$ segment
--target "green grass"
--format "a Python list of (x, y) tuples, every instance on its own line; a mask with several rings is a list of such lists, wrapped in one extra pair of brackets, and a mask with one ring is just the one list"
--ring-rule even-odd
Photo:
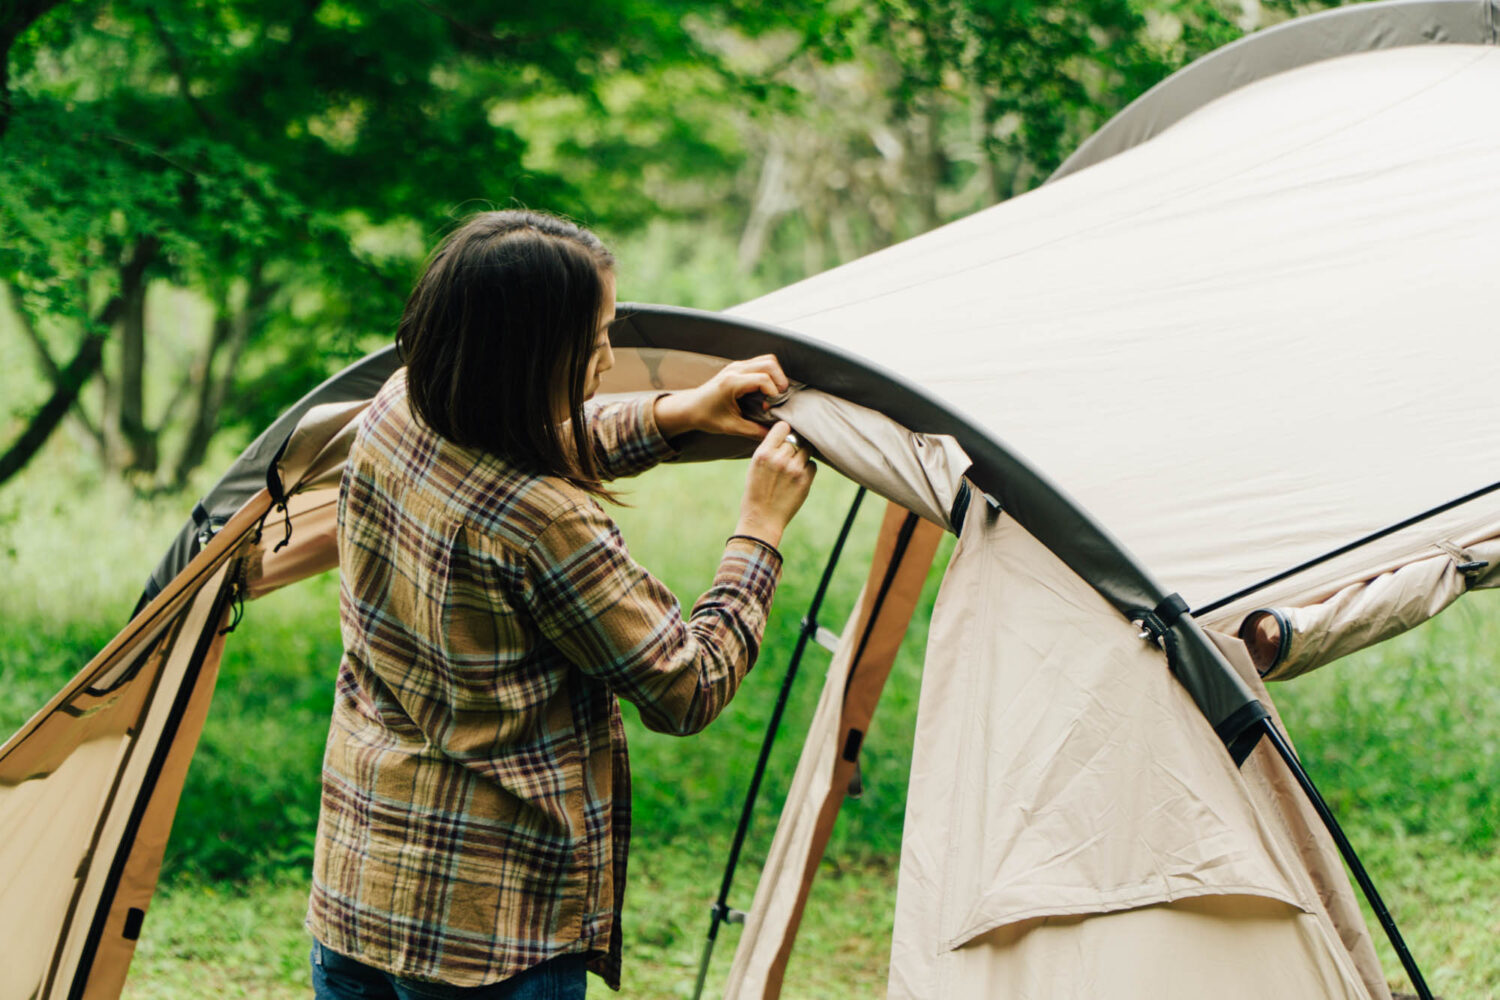
[[(305, 878), (295, 872), (244, 883), (220, 883), (179, 880), (161, 890), (152, 905), (124, 994), (125, 1000), (196, 1000), (204, 996), (282, 1000), (305, 997), (310, 991), (307, 958), (309, 940), (301, 928), (308, 893)], [(640, 844), (633, 853), (625, 928), (627, 957), (620, 996), (626, 1000), (657, 1000), (691, 996), (707, 924), (707, 907), (717, 889), (723, 858), (713, 844), (684, 841)], [(835, 998), (884, 996), (895, 873), (887, 864), (868, 862), (851, 865), (825, 864), (789, 969), (787, 998)], [(739, 934), (738, 926), (726, 926), (720, 934), (705, 996), (721, 996)], [(747, 887), (754, 884), (754, 866), (745, 872)], [(608, 996), (610, 991), (598, 986), (590, 992)]]
[[(1272, 691), (1304, 764), (1324, 794), (1381, 891), (1433, 991), (1452, 997), (1500, 996), (1500, 842), (1500, 606), (1494, 594), (1478, 592), (1420, 628)], [(1366, 912), (1390, 981), (1407, 984), (1394, 951)]]
[[(1492, 596), (1477, 595), (1418, 631), (1274, 691), (1306, 763), (1344, 821), (1437, 991), (1451, 998), (1500, 996), (1500, 803), (1500, 619)], [(301, 928), (319, 765), (339, 650), (335, 577), (326, 575), (252, 603), (227, 647), (220, 682), (169, 845), (162, 891), (151, 908), (126, 995), (134, 998), (306, 996), (306, 937)], [(636, 813), (627, 919), (626, 997), (687, 996), (742, 797), (804, 611), (853, 489), (826, 473), (784, 542), (788, 562), (761, 662), (725, 715), (700, 737), (682, 740), (645, 732), (629, 708)], [(15, 728), (111, 637), (132, 607), (145, 576), (192, 504), (179, 497), (142, 502), (126, 490), (73, 471), (66, 454), (51, 453), (0, 494), (0, 549), (8, 567), (0, 586), (0, 727)], [(922, 608), (897, 664), (863, 752), (866, 795), (845, 805), (789, 971), (787, 997), (883, 996), (910, 743), (927, 614)], [(688, 602), (708, 583), (737, 508), (743, 464), (661, 470), (635, 484), (617, 518), (636, 555)], [(746, 907), (829, 659), (813, 646), (797, 680), (731, 903)], [(867, 506), (821, 617), (840, 628), (860, 588), (883, 501)], [(721, 936), (710, 984), (723, 982), (739, 931), (731, 926)], [(1399, 966), (1376, 930), (1387, 972), (1399, 983)]]

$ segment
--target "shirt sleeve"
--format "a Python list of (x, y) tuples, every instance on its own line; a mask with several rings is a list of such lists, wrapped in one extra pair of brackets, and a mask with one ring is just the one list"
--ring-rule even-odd
[(636, 475), (667, 459), (675, 457), (678, 453), (660, 432), (655, 419), (654, 404), (660, 393), (603, 404), (588, 404), (585, 408), (585, 418), (593, 444), (596, 459), (605, 478), (614, 479)]
[(698, 600), (686, 622), (672, 592), (631, 559), (615, 525), (595, 504), (581, 503), (564, 511), (538, 537), (528, 553), (526, 604), (542, 635), (579, 668), (639, 707), (644, 723), (653, 730), (681, 735), (697, 732), (714, 719), (732, 697), (757, 656), (782, 559), (776, 549), (752, 539), (737, 537), (728, 542), (711, 588)]

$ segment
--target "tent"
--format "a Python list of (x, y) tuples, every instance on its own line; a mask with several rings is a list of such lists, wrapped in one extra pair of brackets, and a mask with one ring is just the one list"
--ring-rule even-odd
[[(729, 997), (778, 996), (807, 890), (858, 760), (859, 745), (942, 530), (960, 535), (933, 618), (918, 717), (892, 945), (890, 996), (1254, 996), (1386, 998), (1389, 994), (1333, 839), (1301, 787), (1263, 679), (1288, 678), (1415, 624), (1500, 575), (1500, 438), (1496, 434), (1493, 276), (1500, 261), (1500, 132), (1491, 123), (1500, 88), (1500, 9), (1488, 0), (1399, 0), (1354, 6), (1287, 23), (1223, 48), (1162, 83), (1110, 122), (1037, 191), (719, 315), (652, 305), (623, 308), (609, 393), (693, 385), (725, 360), (773, 350), (804, 384), (778, 410), (836, 468), (890, 500), (867, 585), (841, 638), (733, 964)], [(266, 429), (196, 507), (125, 629), (0, 749), (0, 908), (9, 959), (0, 998), (115, 998), (125, 980), (235, 604), (333, 566), (334, 503), (341, 464), (362, 407), (396, 363), (387, 349), (333, 376)], [(1266, 617), (1278, 623), (1282, 648), (1257, 665), (1237, 635)]]

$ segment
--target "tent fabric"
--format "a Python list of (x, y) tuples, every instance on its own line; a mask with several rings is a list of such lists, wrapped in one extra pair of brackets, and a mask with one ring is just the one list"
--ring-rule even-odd
[(823, 687), (738, 944), (725, 989), (725, 999), (779, 997), (801, 918), (835, 821), (858, 768), (858, 752), (871, 725), (876, 705), (917, 604), (942, 534), (933, 523), (909, 524), (909, 511), (893, 503), (887, 506), (868, 576), (828, 669)]
[(225, 611), (226, 559), (194, 589), (163, 594), (160, 627), (139, 629), (124, 642), (116, 641), (0, 751), (0, 866), (7, 876), (0, 884), (0, 934), (7, 940), (7, 973), (0, 981), (0, 998), (20, 1000), (70, 996), (76, 979), (86, 984), (78, 997), (117, 997), (136, 941), (127, 921), (131, 909), (145, 910), (152, 893), (183, 778), (208, 706), (222, 640), (216, 633)]
[[(911, 382), (1048, 474), (1165, 585), (1197, 608), (1377, 529), (1486, 485), (1500, 466), (1500, 398), (1480, 388), (1500, 377), (1500, 354), (1491, 349), (1492, 278), (1500, 258), (1499, 131), (1489, 126), (1500, 85), (1500, 47), (1446, 43), (1346, 55), (1268, 77), (1218, 98), (1144, 143), (1020, 197), (736, 308), (732, 315), (784, 327), (863, 354)], [(1435, 522), (1361, 552), (1363, 564), (1409, 560), (1452, 532)], [(1500, 528), (1500, 494), (1455, 511), (1466, 523)], [(1280, 590), (1295, 595), (1306, 582), (1293, 580)]]
[[(0, 936), (26, 946), (0, 983), (0, 1000), (109, 1000), (119, 994), (157, 879), (181, 788), (210, 703), (231, 602), (244, 596), (246, 568), (271, 562), (289, 578), (275, 548), (282, 540), (263, 531), (274, 501), (264, 487), (249, 498), (141, 610), (115, 639), (0, 748), (0, 867)], [(284, 449), (280, 470), (288, 492), (326, 479), (341, 441), (347, 442), (348, 413), (340, 420), (313, 420), (302, 427), (295, 446)], [(302, 538), (302, 550), (320, 548), (317, 533)], [(305, 509), (293, 499), (288, 509), (294, 521)], [(292, 564), (306, 556), (288, 546)]]
[[(1184, 977), (1169, 955), (1221, 950), (1227, 925), (1274, 942), (1285, 985), (1275, 995), (1370, 997), (1306, 873), (1184, 692), (1166, 672), (1160, 651), (1144, 640), (1087, 585), (1005, 514), (985, 509), (967, 518), (934, 611), (920, 701), (900, 870), (891, 966), (891, 997), (1094, 995), (1097, 982), (1110, 982), (1109, 996), (1202, 995), (1206, 983)], [(1214, 994), (1266, 996), (1263, 980), (1236, 984), (1213, 977)], [(1211, 896), (1210, 912), (1184, 902)]]
[(1444, 541), (1435, 547), (1437, 554), (1343, 588), (1325, 600), (1305, 606), (1260, 609), (1245, 618), (1240, 630), (1254, 629), (1261, 617), (1271, 617), (1278, 625), (1282, 643), (1275, 659), (1255, 665), (1267, 680), (1287, 680), (1413, 628), (1430, 619), (1472, 590), (1500, 587), (1500, 537), (1467, 546)]
[(914, 433), (874, 410), (850, 403), (830, 394), (804, 387), (794, 390), (770, 409), (770, 416), (789, 423), (817, 454), (848, 478), (942, 528), (952, 531), (952, 513), (962, 487), (962, 478), (973, 463), (953, 436)]
[[(263, 542), (249, 551), (243, 573), (246, 600), (254, 600), (280, 588), (325, 571), (336, 569), (338, 564), (336, 533), (338, 489), (325, 488), (295, 495), (288, 500), (285, 511), (273, 511), (262, 528)], [(291, 537), (296, 543), (277, 548), (281, 540)]]
[(325, 404), (372, 398), (399, 363), (393, 346), (370, 354), (321, 383), (281, 415), (246, 448), (197, 504), (191, 520), (178, 534), (147, 581), (141, 600), (142, 608), (187, 566), (209, 539), (266, 484), (267, 471), (310, 409)]
[[(1325, 825), (1274, 747), (1262, 741), (1238, 769), (1262, 815), (1277, 830), (1282, 842), (1300, 863), (1317, 898), (1373, 1000), (1389, 1000), (1390, 990), (1340, 853)], [(1210, 632), (1212, 638), (1272, 713), (1272, 720), (1291, 746), (1292, 742), (1247, 651), (1238, 638)]]
[(1315, 62), (1371, 50), (1444, 43), (1479, 45), (1500, 43), (1500, 9), (1493, 0), (1399, 0), (1395, 2), (1353, 4), (1291, 20), (1254, 33), (1209, 54), (1152, 88), (1087, 139), (1047, 180), (1049, 184), (1150, 139), (1198, 108), (1248, 83)]
[[(951, 516), (964, 475), (973, 462), (952, 435), (915, 433), (878, 411), (796, 383), (788, 391), (769, 401), (769, 410), (752, 417), (762, 423), (786, 420), (815, 455), (851, 480), (945, 529), (951, 529)], [(627, 359), (624, 376), (608, 375), (606, 399), (624, 399), (636, 394), (640, 373), (631, 362), (648, 353), (653, 359), (653, 390), (685, 388), (699, 385), (727, 362), (673, 351), (639, 351), (622, 347), (615, 352), (617, 369), (621, 358)], [(749, 456), (756, 442), (745, 438), (711, 439), (695, 434), (678, 443), (681, 462)], [(671, 366), (674, 361), (684, 364), (669, 378), (662, 376), (663, 366)]]
[(1308, 1000), (1355, 1000), (1364, 996), (1327, 947), (1314, 920), (1279, 902), (1261, 897), (1205, 896), (1142, 908), (1095, 915), (1041, 918), (998, 928), (943, 956), (940, 984), (934, 991), (893, 976), (889, 997), (982, 997), (1039, 1000), (1065, 996), (1118, 998), (1122, 1000), (1198, 1000), (1208, 994), (1218, 1000), (1263, 1000), (1268, 997)]
[[(951, 435), (973, 461), (969, 475), (980, 489), (993, 496), (1024, 525), (1127, 616), (1135, 618), (1156, 608), (1169, 594), (1114, 537), (1050, 479), (989, 432), (916, 383), (841, 348), (820, 343), (747, 317), (719, 315), (681, 308), (635, 305), (621, 308), (622, 317), (611, 331), (612, 340), (622, 346), (675, 351), (708, 342), (735, 358), (774, 352), (794, 377), (806, 376), (847, 402), (871, 407), (902, 425), (929, 434)], [(1266, 712), (1192, 620), (1185, 615), (1170, 627), (1175, 653), (1174, 671), (1227, 745), (1265, 716)]]

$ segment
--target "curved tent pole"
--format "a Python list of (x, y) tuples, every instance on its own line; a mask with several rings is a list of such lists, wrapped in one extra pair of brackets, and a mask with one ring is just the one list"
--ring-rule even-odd
[(789, 661), (776, 702), (770, 717), (730, 850), (718, 897), (711, 909), (711, 917), (693, 994), (694, 1000), (701, 997), (720, 925), (727, 920), (732, 920), (735, 914), (728, 906), (728, 898), (742, 848), (747, 835), (753, 809), (797, 671), (808, 642), (819, 630), (817, 616), (848, 537), (867, 490), (862, 485), (857, 491), (833, 546), (821, 577), (802, 622), (796, 645)]
[(1354, 876), (1393, 947), (1421, 1000), (1433, 1000), (1433, 996), (1394, 921), (1374, 884), (1326, 802), (1318, 791), (1288, 743), (1271, 720), (1267, 719), (1261, 722), (1263, 733), (1283, 760), (1325, 825)]
[[(897, 374), (850, 353), (776, 327), (733, 316), (686, 308), (630, 304), (621, 306), (611, 335), (616, 347), (653, 348), (712, 354), (717, 357), (744, 358), (766, 353), (776, 354), (789, 374), (850, 401), (876, 410), (910, 429), (953, 436), (974, 462), (968, 477), (1129, 620), (1151, 620), (1173, 597), (1148, 575), (1126, 548), (1069, 496), (1006, 445), (931, 394)], [(1261, 736), (1256, 723), (1269, 713), (1188, 613), (1170, 614), (1160, 637), (1174, 673), (1237, 761), (1242, 760)]]
[[(1135, 620), (1161, 607), (1169, 594), (1147, 574), (1122, 545), (1058, 487), (1003, 443), (921, 388), (867, 360), (778, 328), (724, 314), (674, 307), (622, 303), (611, 335), (619, 347), (676, 349), (724, 358), (744, 358), (776, 352), (787, 370), (826, 391), (877, 410), (911, 429), (953, 435), (976, 463), (969, 477), (1126, 617)], [(315, 404), (370, 398), (400, 362), (390, 346), (364, 358), (324, 382), (287, 411), (255, 440), (200, 502), (148, 583), (148, 596), (173, 577), (212, 534), (216, 520), (233, 511), (263, 486), (266, 466), (302, 415)], [(1171, 620), (1170, 665), (1226, 746), (1243, 752), (1245, 740), (1259, 739), (1255, 722), (1268, 713), (1187, 613)]]

